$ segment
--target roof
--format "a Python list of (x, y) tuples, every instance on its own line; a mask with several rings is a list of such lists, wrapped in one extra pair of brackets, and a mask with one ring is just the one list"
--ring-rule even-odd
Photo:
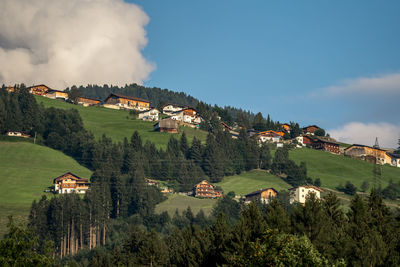
[(316, 141), (320, 141), (324, 143), (329, 143), (337, 145), (339, 145), (339, 143), (335, 142), (335, 141), (319, 137), (314, 137), (314, 142)]
[(150, 108), (147, 110), (139, 112), (139, 114), (143, 113), (150, 112), (150, 111), (155, 109), (156, 110), (159, 112), (160, 112), (157, 108), (153, 107), (151, 108)]
[(186, 107), (181, 110), (172, 112), (170, 113), (174, 114), (177, 114), (189, 109), (191, 109), (197, 112), (197, 110), (191, 107)]
[(162, 109), (167, 106), (170, 105), (178, 107), (185, 108), (189, 106), (180, 105), (178, 104), (168, 103), (161, 106)]
[(113, 93), (109, 93), (111, 94), (105, 99), (105, 101), (109, 98), (113, 96), (115, 96), (119, 98), (131, 99), (132, 100), (139, 101), (143, 102), (150, 103), (151, 101), (135, 97), (121, 95)]
[(400, 154), (392, 153), (387, 153), (389, 156), (393, 158), (400, 159)]
[(101, 102), (101, 100), (93, 98), (86, 97), (82, 96), (79, 97), (79, 98), (93, 100), (93, 101), (97, 101)]
[(370, 146), (359, 144), (353, 144), (348, 147), (346, 149), (345, 147), (345, 151), (353, 147), (365, 147), (373, 149), (378, 150), (385, 152), (387, 151), (384, 150), (379, 148), (375, 148)]
[(76, 178), (76, 180), (80, 180), (82, 182), (89, 182), (88, 179), (81, 178), (78, 176), (70, 172), (66, 172), (68, 173), (65, 173), (60, 176), (56, 177), (53, 181), (55, 183), (59, 180), (60, 180), (66, 176), (66, 175), (70, 175)]
[(288, 190), (296, 190), (296, 189), (301, 187), (308, 188), (312, 188), (320, 192), (322, 192), (324, 191), (320, 188), (316, 186), (312, 185), (303, 185), (305, 186), (300, 186), (291, 188)]
[(304, 127), (301, 129), (306, 129), (312, 127), (321, 128), (319, 126), (315, 125), (311, 125)]
[(261, 189), (250, 193), (245, 195), (245, 197), (249, 197), (255, 195), (257, 195), (263, 192), (268, 190), (272, 190), (276, 193), (279, 193), (273, 188), (268, 188), (264, 189)]
[(27, 88), (27, 89), (35, 87), (42, 86), (47, 87), (47, 88), (52, 90), (52, 89), (44, 84), (38, 84), (40, 85), (35, 85), (28, 87)]

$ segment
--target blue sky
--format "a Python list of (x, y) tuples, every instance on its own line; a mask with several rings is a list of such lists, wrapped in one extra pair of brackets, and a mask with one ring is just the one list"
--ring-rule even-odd
[[(234, 106), (271, 115), (273, 119), (281, 121), (298, 121), (301, 125), (318, 124), (327, 129), (336, 129), (350, 122), (399, 124), (398, 116), (389, 115), (395, 111), (400, 94), (400, 79), (396, 75), (400, 73), (400, 1), (227, 1), (189, 1), (137, 0), (132, 2), (140, 6), (150, 19), (147, 29), (148, 44), (144, 50), (144, 56), (156, 64), (156, 68), (144, 84), (185, 92), (209, 103)], [(356, 86), (360, 79), (365, 82), (360, 86), (369, 85), (372, 78), (376, 81), (367, 93)], [(381, 81), (386, 89), (381, 91)], [(387, 84), (387, 78), (393, 83)]]

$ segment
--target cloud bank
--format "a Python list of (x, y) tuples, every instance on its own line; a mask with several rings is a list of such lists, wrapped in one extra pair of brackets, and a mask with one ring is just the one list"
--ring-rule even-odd
[(323, 89), (323, 91), (330, 95), (356, 94), (374, 95), (375, 94), (396, 95), (400, 95), (400, 73), (393, 73), (374, 77), (362, 77), (354, 79), (343, 81), (341, 84), (328, 87)]
[(397, 148), (397, 142), (400, 136), (400, 125), (397, 125), (383, 122), (381, 123), (372, 123), (350, 122), (342, 127), (328, 130), (329, 134), (334, 138), (342, 142), (352, 144), (362, 144), (372, 146), (375, 142), (375, 138), (378, 137), (378, 140), (381, 147), (390, 148)]
[(148, 16), (137, 5), (126, 3), (122, 0), (8, 0), (0, 0), (0, 83), (8, 84), (23, 83), (28, 85), (44, 83), (52, 87), (62, 89), (68, 86), (84, 84), (107, 84), (122, 85), (133, 82), (140, 83), (147, 79), (155, 65), (143, 58), (142, 51), (147, 43), (146, 32), (144, 28), (149, 22)]

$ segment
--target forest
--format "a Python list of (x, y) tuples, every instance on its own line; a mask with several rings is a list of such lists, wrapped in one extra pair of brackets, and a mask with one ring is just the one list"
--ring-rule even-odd
[(342, 266), (347, 265), (394, 266), (400, 264), (400, 219), (399, 210), (391, 210), (384, 205), (379, 191), (373, 190), (367, 199), (355, 196), (348, 211), (344, 211), (335, 195), (330, 194), (319, 200), (312, 196), (305, 205), (289, 205), (287, 193), (282, 192), (268, 204), (256, 203), (249, 205), (236, 201), (233, 192), (225, 192), (225, 196), (219, 200), (209, 218), (202, 211), (194, 215), (189, 208), (181, 214), (177, 213), (171, 218), (168, 213), (156, 214), (154, 210), (156, 204), (165, 199), (158, 188), (146, 184), (145, 177), (167, 181), (178, 191), (190, 191), (194, 184), (206, 178), (213, 182), (218, 182), (225, 176), (239, 173), (246, 170), (264, 169), (278, 175), (294, 186), (315, 182), (308, 178), (305, 164), (296, 165), (288, 156), (288, 147), (277, 149), (273, 158), (268, 145), (259, 146), (255, 139), (248, 137), (244, 129), (240, 131), (238, 139), (234, 139), (215, 122), (215, 113), (205, 105), (203, 112), (210, 112), (209, 133), (205, 145), (195, 139), (190, 146), (184, 134), (178, 139), (171, 137), (166, 150), (158, 149), (150, 142), (143, 143), (138, 132), (133, 133), (131, 138), (118, 143), (105, 136), (98, 140), (85, 130), (78, 112), (74, 109), (66, 110), (47, 108), (37, 104), (33, 97), (23, 85), (11, 94), (3, 87), (0, 91), (0, 133), (19, 131), (35, 136), (35, 142), (62, 151), (93, 171), (90, 190), (82, 197), (73, 194), (42, 198), (33, 202), (27, 226), (19, 226), (10, 219), (9, 232), (0, 243), (0, 265), (10, 265), (18, 261), (20, 265), (123, 266), (274, 266), (278, 265), (319, 266)]

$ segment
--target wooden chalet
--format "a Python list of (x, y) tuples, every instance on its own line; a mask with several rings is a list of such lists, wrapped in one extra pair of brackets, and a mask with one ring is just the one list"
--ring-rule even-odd
[(42, 96), (46, 96), (46, 94), (52, 90), (52, 89), (47, 86), (43, 84), (39, 84), (41, 85), (35, 85), (27, 88), (31, 94)]
[(336, 142), (328, 139), (316, 138), (315, 138), (312, 143), (312, 148), (314, 149), (327, 151), (333, 153), (338, 154), (340, 153), (339, 144)]
[(344, 151), (344, 155), (355, 158), (361, 159), (372, 163), (385, 164), (391, 164), (392, 160), (391, 156), (387, 153), (387, 151), (376, 147), (372, 147), (364, 145), (357, 144), (353, 144), (345, 149)]
[(161, 120), (157, 123), (154, 125), (154, 131), (164, 132), (173, 133), (178, 133), (178, 121), (174, 120), (170, 118), (166, 118)]
[(79, 97), (77, 101), (78, 103), (79, 104), (85, 106), (85, 107), (90, 106), (99, 105), (101, 102), (101, 100), (85, 97)]
[(150, 108), (150, 101), (143, 99), (129, 96), (125, 96), (113, 93), (112, 93), (104, 100), (105, 104), (118, 106), (122, 108), (140, 110), (140, 111), (147, 110)]
[(53, 180), (55, 192), (60, 194), (69, 193), (81, 193), (81, 194), (85, 193), (88, 189), (90, 184), (88, 180), (89, 179), (84, 179), (77, 176), (70, 172), (68, 172), (58, 177)]
[(64, 100), (68, 99), (68, 93), (63, 91), (55, 90), (52, 89), (48, 91), (45, 95), (47, 98), (56, 99), (64, 99)]
[(321, 128), (315, 125), (311, 125), (303, 128), (303, 133), (305, 134), (309, 134), (313, 135), (315, 134), (315, 130), (316, 132), (318, 129), (322, 129)]
[(269, 203), (269, 201), (273, 198), (277, 196), (277, 191), (273, 188), (265, 188), (267, 189), (263, 189), (255, 191), (245, 195), (245, 203), (250, 203), (250, 202), (259, 200), (260, 201), (263, 203)]
[(213, 185), (206, 180), (204, 180), (194, 186), (193, 191), (193, 196), (197, 197), (206, 198), (218, 198), (222, 196), (222, 192), (215, 190), (215, 189), (214, 185)]

